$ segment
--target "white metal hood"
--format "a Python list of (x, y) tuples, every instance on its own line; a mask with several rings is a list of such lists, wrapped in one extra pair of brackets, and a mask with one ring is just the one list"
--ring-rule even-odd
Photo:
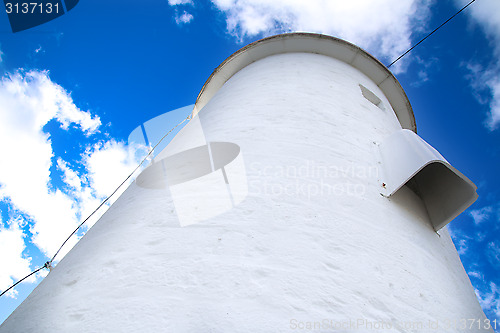
[(439, 230), (470, 206), (478, 197), (476, 191), (477, 187), (464, 175), (450, 164), (440, 153), (412, 131), (403, 129), (394, 133), (380, 144), (382, 185), (382, 195), (389, 197), (396, 193), (400, 188), (407, 184), (422, 200), (427, 210), (431, 222), (435, 230)]

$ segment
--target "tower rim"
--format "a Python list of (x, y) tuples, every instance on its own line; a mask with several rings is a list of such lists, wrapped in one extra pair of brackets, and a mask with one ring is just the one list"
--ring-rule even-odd
[(415, 119), (411, 104), (401, 85), (392, 72), (375, 57), (358, 46), (339, 38), (327, 35), (315, 33), (297, 32), (276, 35), (264, 38), (247, 45), (235, 52), (223, 61), (212, 73), (203, 86), (197, 97), (192, 114), (193, 117), (206, 105), (223, 85), (234, 75), (242, 69), (259, 60), (273, 55), (298, 52), (320, 54), (342, 61), (357, 69), (371, 79), (382, 91), (389, 101), (402, 127), (411, 130), (416, 133), (417, 131)]

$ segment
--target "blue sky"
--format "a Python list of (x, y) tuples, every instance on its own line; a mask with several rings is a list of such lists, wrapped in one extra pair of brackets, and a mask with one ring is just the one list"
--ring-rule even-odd
[[(3, 261), (0, 270), (0, 291), (48, 260), (72, 229), (137, 165), (139, 153), (125, 142), (131, 131), (140, 124), (167, 111), (193, 104), (203, 84), (215, 67), (236, 50), (253, 41), (279, 32), (304, 31), (324, 33), (346, 39), (366, 49), (387, 64), (458, 10), (468, 1), (397, 0), (366, 1), (286, 0), (183, 0), (111, 1), (81, 0), (73, 10), (50, 22), (19, 33), (11, 33), (6, 13), (0, 13), (0, 252)], [(419, 135), (436, 148), (457, 168), (478, 186), (479, 199), (466, 212), (450, 223), (449, 228), (464, 265), (487, 316), (500, 321), (500, 190), (498, 173), (500, 162), (500, 3), (496, 0), (477, 0), (469, 8), (391, 68), (403, 86), (413, 106)], [(4, 320), (42, 279), (43, 273), (0, 299), (0, 323)]]

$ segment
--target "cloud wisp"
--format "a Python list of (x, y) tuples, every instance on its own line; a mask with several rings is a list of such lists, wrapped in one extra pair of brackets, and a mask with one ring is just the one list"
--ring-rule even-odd
[(174, 19), (177, 25), (181, 26), (189, 23), (193, 20), (194, 16), (192, 14), (185, 10), (179, 10), (180, 7), (193, 7), (194, 5), (193, 1), (191, 0), (168, 0), (168, 4), (173, 7), (175, 8), (175, 10)]
[[(476, 96), (481, 96), (481, 90), (486, 97), (482, 97), (477, 99), (490, 107), (485, 122), (486, 127), (490, 130), (498, 129), (500, 122), (500, 64), (497, 59), (500, 58), (500, 14), (500, 1), (496, 0), (481, 0), (474, 3), (467, 12), (475, 28), (478, 27), (483, 30), (490, 43), (493, 53), (493, 61), (487, 66), (481, 66), (473, 61), (467, 65), (470, 74), (469, 79), (473, 88), (476, 92)], [(464, 0), (456, 0), (457, 6), (462, 6), (469, 1)]]
[(469, 215), (473, 218), (475, 224), (478, 225), (489, 218), (493, 211), (493, 207), (491, 206), (487, 206), (482, 208), (469, 211)]
[(183, 11), (183, 12), (180, 16), (179, 13), (176, 13), (175, 20), (178, 25), (185, 24), (189, 23), (194, 18), (193, 15), (185, 11)]

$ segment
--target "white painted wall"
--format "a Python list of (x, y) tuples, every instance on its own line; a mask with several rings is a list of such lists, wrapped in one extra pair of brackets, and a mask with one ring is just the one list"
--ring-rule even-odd
[[(375, 144), (401, 128), (385, 96), (366, 76), (343, 62), (318, 54), (290, 53), (265, 58), (246, 67), (231, 78), (188, 126), (172, 141), (172, 147), (193, 147), (189, 136), (200, 121), (206, 141), (231, 142), (240, 146), (249, 193), (244, 200), (220, 215), (188, 226), (180, 226), (169, 189), (150, 189), (133, 184), (0, 328), (0, 332), (265, 332), (308, 331), (300, 328), (310, 322), (320, 322), (325, 329), (336, 322), (344, 327), (333, 331), (372, 331), (365, 325), (409, 325), (398, 332), (459, 332), (444, 326), (452, 320), (485, 318), (446, 228), (437, 234), (432, 228), (420, 199), (405, 187), (389, 199), (380, 195)], [(370, 90), (384, 103), (384, 111), (363, 97), (359, 83)], [(198, 195), (211, 189), (200, 186)]]

